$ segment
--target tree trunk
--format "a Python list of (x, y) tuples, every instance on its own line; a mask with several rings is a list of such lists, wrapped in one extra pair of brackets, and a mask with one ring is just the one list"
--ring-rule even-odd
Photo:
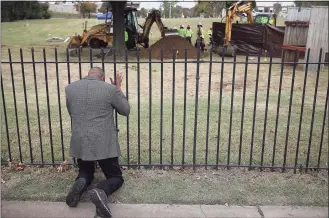
[(110, 2), (112, 6), (113, 24), (113, 47), (115, 51), (116, 56), (122, 56), (125, 54), (126, 44), (125, 46), (124, 33), (125, 29), (124, 20), (124, 9), (126, 2), (124, 1), (113, 1), (111, 2)]

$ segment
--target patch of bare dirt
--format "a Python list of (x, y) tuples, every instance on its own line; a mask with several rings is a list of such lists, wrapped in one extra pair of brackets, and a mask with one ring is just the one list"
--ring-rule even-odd
[(196, 59), (197, 57), (198, 50), (191, 44), (188, 41), (183, 38), (179, 36), (174, 35), (172, 36), (167, 36), (161, 39), (155, 43), (148, 49), (141, 52), (141, 56), (145, 58), (149, 58), (149, 50), (153, 51), (152, 52), (152, 59), (161, 59), (161, 49), (163, 49), (163, 59), (171, 59), (175, 56), (176, 59), (185, 59), (185, 50), (187, 50), (187, 54), (186, 58), (189, 59)]

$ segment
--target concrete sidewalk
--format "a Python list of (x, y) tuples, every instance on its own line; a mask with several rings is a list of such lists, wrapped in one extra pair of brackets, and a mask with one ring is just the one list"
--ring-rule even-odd
[[(322, 207), (294, 207), (272, 206), (232, 206), (210, 205), (169, 205), (149, 204), (145, 205), (137, 204), (111, 204), (110, 207), (114, 218), (125, 217), (132, 217), (136, 218), (149, 217), (154, 217), (158, 218), (163, 217), (169, 218), (188, 217), (193, 217), (207, 218), (213, 217), (222, 218), (226, 217), (235, 218), (250, 217), (257, 218), (278, 217), (276, 218), (289, 217), (307, 218), (320, 217), (328, 217), (328, 208)], [(2, 201), (1, 208), (2, 218), (42, 218), (46, 217), (59, 218), (72, 218), (76, 217), (83, 218), (93, 218), (95, 214), (95, 208), (93, 204), (88, 202), (80, 203), (77, 208), (68, 208), (65, 203), (59, 202), (26, 202)]]

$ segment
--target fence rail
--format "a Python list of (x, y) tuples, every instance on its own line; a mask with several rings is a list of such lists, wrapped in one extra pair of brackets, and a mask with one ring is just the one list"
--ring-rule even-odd
[[(121, 162), (123, 166), (134, 167), (215, 167), (240, 167), (279, 170), (293, 169), (295, 171), (305, 169), (328, 170), (328, 108), (328, 68), (321, 69), (324, 53), (320, 49), (318, 63), (309, 63), (309, 49), (304, 62), (297, 60), (297, 50), (294, 62), (284, 62), (284, 52), (281, 59), (243, 56), (226, 57), (210, 52), (209, 57), (203, 57), (199, 50), (197, 60), (187, 60), (187, 49), (184, 53), (184, 58), (178, 59), (174, 48), (172, 59), (164, 59), (164, 49), (160, 53), (160, 60), (153, 60), (151, 51), (142, 57), (139, 51), (133, 54), (126, 51), (123, 56), (117, 56), (115, 50), (110, 57), (102, 56), (95, 60), (95, 50), (79, 52), (77, 57), (70, 57), (68, 51), (55, 50), (44, 49), (40, 51), (32, 49), (27, 52), (21, 48), (18, 52), (8, 48), (8, 59), (3, 55), (1, 76), (2, 108), (2, 162), (21, 162), (32, 165), (56, 165), (70, 158), (68, 154), (71, 128), (71, 121), (66, 109), (66, 103), (64, 89), (67, 84), (83, 78), (90, 67), (99, 66), (106, 72), (107, 79), (118, 71), (123, 73), (125, 93), (131, 105), (131, 115), (126, 118), (115, 115), (115, 123), (119, 132), (119, 139), (122, 151)], [(317, 72), (307, 71), (310, 64), (317, 64)]]

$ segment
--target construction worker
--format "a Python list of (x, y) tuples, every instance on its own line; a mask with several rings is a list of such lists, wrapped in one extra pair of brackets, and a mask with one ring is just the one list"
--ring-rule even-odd
[(212, 25), (208, 31), (209, 40), (210, 40), (209, 44), (212, 44), (212, 35), (213, 31), (212, 30)]
[(187, 25), (187, 27), (185, 35), (187, 37), (185, 37), (188, 42), (192, 44), (191, 40), (193, 32), (190, 27), (190, 25)]
[(128, 37), (129, 39), (128, 34), (128, 33), (125, 29), (124, 33), (124, 37), (126, 46), (127, 48)]
[(180, 28), (178, 31), (179, 35), (184, 38), (187, 36), (185, 36), (186, 32), (186, 29), (185, 31), (184, 24), (183, 26), (181, 23)]
[(197, 26), (198, 30), (197, 31), (197, 37), (195, 45), (196, 49), (197, 48), (200, 46), (202, 51), (204, 51), (205, 46), (204, 39), (204, 32), (202, 24), (199, 22)]

